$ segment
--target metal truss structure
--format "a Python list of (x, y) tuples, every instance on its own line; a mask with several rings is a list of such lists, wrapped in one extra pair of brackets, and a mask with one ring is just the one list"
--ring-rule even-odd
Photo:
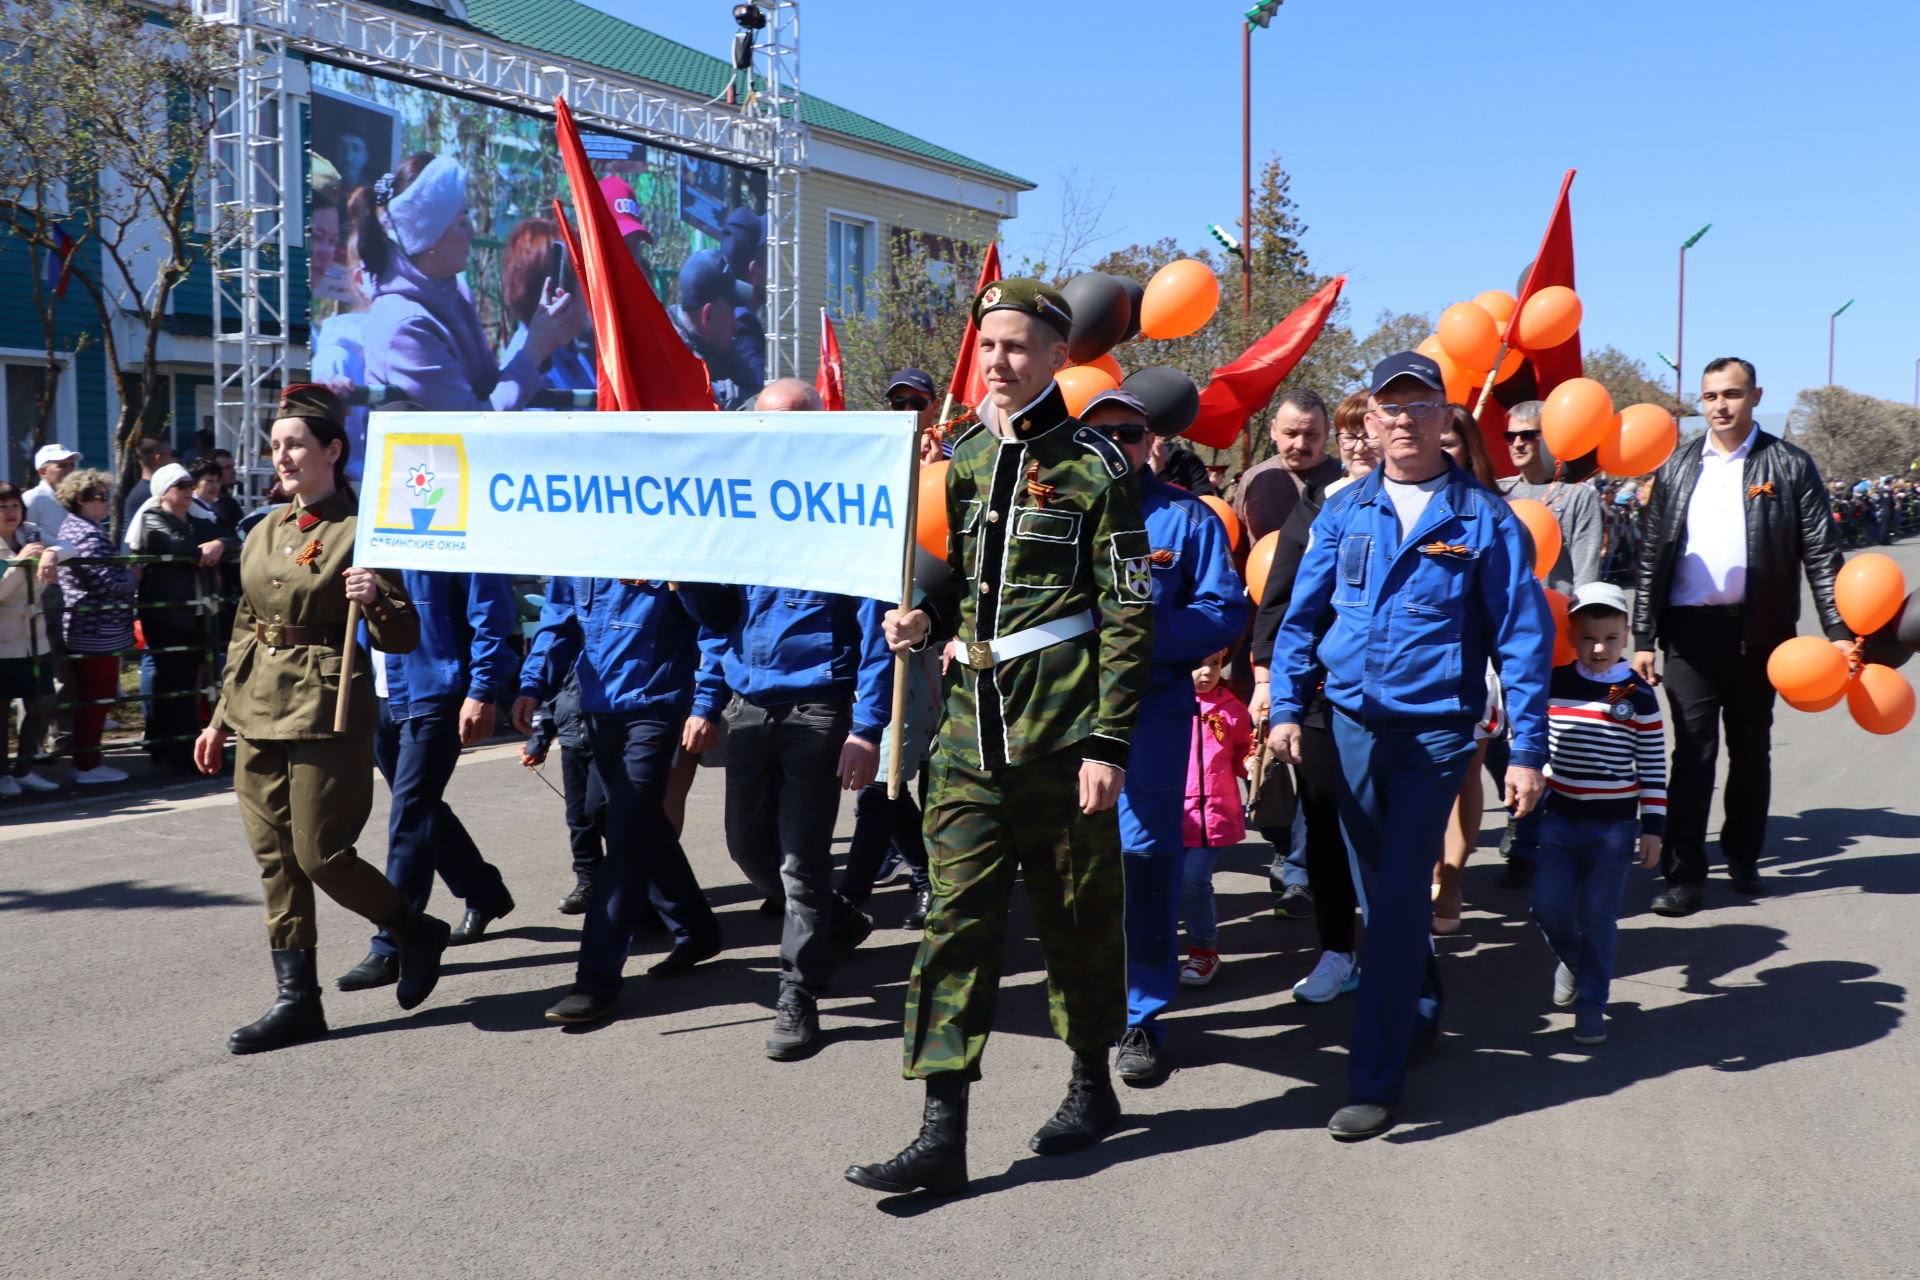
[(271, 477), (263, 458), (270, 411), (307, 356), (291, 343), (289, 221), (304, 209), (296, 92), (289, 88), (290, 57), (310, 55), (520, 111), (548, 116), (555, 96), (564, 96), (581, 125), (768, 171), (767, 312), (769, 377), (794, 375), (798, 369), (799, 179), (806, 162), (806, 129), (799, 119), (798, 0), (753, 0), (769, 17), (755, 44), (756, 89), (740, 109), (689, 102), (641, 82), (356, 0), (193, 0), (200, 18), (233, 28), (235, 53), (230, 84), (215, 94), (209, 224), (217, 229), (213, 330), (216, 430), (233, 447), (248, 497), (261, 497)]

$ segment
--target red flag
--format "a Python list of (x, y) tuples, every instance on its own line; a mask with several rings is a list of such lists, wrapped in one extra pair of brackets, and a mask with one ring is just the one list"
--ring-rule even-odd
[(1250, 415), (1263, 407), (1320, 334), (1345, 284), (1344, 274), (1335, 278), (1260, 339), (1237, 360), (1215, 370), (1206, 388), (1200, 392), (1200, 411), (1194, 423), (1183, 434), (1194, 442), (1214, 448), (1224, 448), (1238, 436)]
[(839, 343), (827, 309), (823, 307), (820, 311), (821, 319), (821, 333), (819, 347), (819, 359), (815, 384), (826, 411), (844, 411), (846, 407), (844, 383), (844, 370)]
[(555, 98), (557, 138), (580, 223), (578, 239), (566, 234), (593, 318), (598, 372), (598, 408), (603, 411), (714, 410), (712, 387), (703, 362), (688, 349), (621, 237), (611, 210), (592, 173), (576, 127), (563, 98)]
[(987, 393), (983, 378), (976, 365), (977, 328), (972, 319), (971, 302), (985, 288), (1001, 278), (1002, 270), (998, 247), (995, 243), (988, 246), (974, 291), (968, 300), (969, 307), (968, 320), (947, 393), (952, 401), (977, 409), (985, 402)]
[[(1523, 285), (1515, 312), (1501, 337), (1511, 345), (1516, 334), (1520, 310), (1535, 292), (1549, 286), (1575, 287), (1574, 249), (1569, 194), (1576, 170), (1566, 171), (1551, 220)], [(1543, 399), (1562, 382), (1584, 375), (1579, 334), (1557, 347), (1528, 355), (1536, 387), (1534, 398)], [(1480, 411), (1479, 422), (1496, 475), (1509, 476), (1518, 473), (1510, 461), (1504, 438), (1507, 414), (1497, 389)]]

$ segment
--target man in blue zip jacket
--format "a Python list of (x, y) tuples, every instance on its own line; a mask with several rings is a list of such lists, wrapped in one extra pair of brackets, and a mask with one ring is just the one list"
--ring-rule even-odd
[(655, 886), (670, 904), (679, 943), (652, 973), (678, 972), (720, 951), (720, 930), (664, 809), (667, 779), (686, 724), (697, 658), (697, 625), (688, 603), (702, 589), (656, 581), (557, 577), (551, 583), (537, 633), (523, 665), (512, 719), (517, 729), (530, 734), (533, 711), (557, 692), (568, 669), (575, 673), (597, 773), (607, 797), (606, 852), (594, 880), (583, 917), (580, 955), (573, 989), (545, 1013), (548, 1021), (568, 1024), (594, 1022), (613, 1012), (637, 919)]
[(1183, 822), (1192, 722), (1198, 708), (1190, 671), (1201, 660), (1232, 645), (1246, 624), (1247, 595), (1233, 565), (1225, 527), (1209, 508), (1185, 490), (1158, 479), (1145, 465), (1152, 448), (1149, 411), (1137, 395), (1112, 389), (1092, 398), (1080, 418), (1113, 440), (1133, 464), (1146, 531), (1151, 542), (1153, 634), (1150, 674), (1140, 707), (1119, 805), (1121, 844), (1126, 881), (1125, 918), (1128, 982), (1128, 1021), (1116, 1054), (1115, 1069), (1122, 1081), (1139, 1088), (1157, 1082), (1164, 1073), (1158, 1015), (1177, 993), (1179, 973), (1178, 925), (1185, 846)]
[[(830, 593), (758, 586), (726, 588), (729, 606), (721, 616), (702, 615), (701, 647), (706, 657), (695, 683), (689, 750), (703, 750), (707, 743), (696, 722), (727, 723), (725, 830), (730, 856), (765, 897), (785, 900), (776, 1019), (764, 1048), (768, 1057), (783, 1062), (809, 1056), (819, 1044), (818, 1000), (836, 963), (870, 934), (872, 920), (834, 890), (831, 845), (842, 790), (859, 791), (876, 773), (880, 737), (890, 721), (891, 659), (880, 630), (887, 603)], [(762, 412), (819, 411), (823, 406), (813, 386), (784, 378), (763, 389), (754, 406)]]
[[(449, 946), (479, 941), (489, 923), (511, 912), (515, 904), (498, 869), (487, 861), (444, 796), (463, 746), (481, 743), (494, 734), (497, 698), (513, 686), (515, 658), (507, 644), (517, 625), (511, 582), (505, 575), (409, 571), (402, 575), (420, 618), (420, 643), (410, 654), (377, 654), (375, 673), (380, 712), (374, 758), (391, 791), (386, 875), (416, 911), (426, 908), (436, 873), (466, 906), (464, 920), (452, 931)], [(391, 985), (398, 980), (397, 949), (385, 929), (375, 933), (367, 957), (336, 981), (342, 991)]]
[(1437, 1035), (1441, 997), (1429, 930), (1431, 871), (1442, 850), (1445, 825), (1474, 751), (1473, 725), (1486, 704), (1485, 669), (1491, 659), (1504, 686), (1513, 739), (1503, 799), (1517, 818), (1532, 810), (1544, 789), (1552, 621), (1521, 526), (1504, 503), (1450, 461), (1439, 446), (1449, 419), (1441, 370), (1424, 355), (1405, 351), (1382, 360), (1372, 373), (1367, 422), (1381, 445), (1381, 467), (1326, 500), (1296, 576), (1290, 605), (1274, 644), (1270, 746), (1286, 764), (1300, 763), (1300, 716), (1322, 666), (1341, 771), (1337, 789), (1342, 825), (1355, 864), (1366, 930), (1349, 1056), (1350, 1100), (1329, 1121), (1330, 1136), (1350, 1142), (1390, 1129), (1416, 1041)]

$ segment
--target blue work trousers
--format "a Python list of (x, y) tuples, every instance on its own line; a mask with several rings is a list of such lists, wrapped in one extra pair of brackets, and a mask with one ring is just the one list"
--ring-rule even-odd
[(1145, 719), (1136, 728), (1118, 810), (1125, 879), (1125, 923), (1128, 983), (1128, 1027), (1146, 1026), (1158, 1042), (1161, 1034), (1156, 1018), (1177, 993), (1179, 966), (1178, 933), (1184, 853), (1183, 814), (1189, 749), (1192, 741), (1192, 718), (1175, 720)]
[(1636, 818), (1609, 819), (1568, 816), (1558, 812), (1544, 812), (1529, 910), (1555, 954), (1576, 976), (1575, 1008), (1605, 1008), (1614, 962), (1618, 915), (1630, 870), (1636, 861), (1640, 824)]
[(1471, 721), (1444, 727), (1372, 730), (1338, 711), (1331, 721), (1341, 768), (1337, 787), (1341, 822), (1352, 858), (1365, 932), (1349, 1057), (1350, 1093), (1353, 1101), (1390, 1105), (1400, 1098), (1415, 1036), (1437, 1032), (1442, 1002), (1430, 931), (1432, 871), (1441, 855), (1448, 818), (1475, 751)]
[(719, 944), (719, 927), (664, 809), (666, 786), (685, 717), (633, 712), (587, 714), (594, 769), (607, 798), (605, 853), (594, 876), (583, 922), (575, 989), (609, 999), (619, 991), (636, 924), (655, 888), (680, 942)]
[[(426, 909), (436, 873), (469, 909), (488, 911), (503, 906), (508, 895), (500, 871), (487, 861), (443, 795), (460, 756), (459, 704), (453, 703), (401, 721), (391, 718), (387, 699), (380, 699), (374, 758), (391, 791), (386, 876), (416, 912)], [(383, 929), (372, 937), (373, 953), (394, 956), (396, 947)]]

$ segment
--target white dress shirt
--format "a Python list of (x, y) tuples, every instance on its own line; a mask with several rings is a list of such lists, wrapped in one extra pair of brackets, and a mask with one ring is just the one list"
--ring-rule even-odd
[(1682, 607), (1738, 605), (1744, 602), (1747, 556), (1746, 502), (1744, 464), (1760, 431), (1756, 425), (1737, 449), (1725, 456), (1714, 448), (1711, 432), (1702, 444), (1702, 463), (1698, 481), (1687, 507), (1686, 544), (1676, 563), (1669, 604)]

